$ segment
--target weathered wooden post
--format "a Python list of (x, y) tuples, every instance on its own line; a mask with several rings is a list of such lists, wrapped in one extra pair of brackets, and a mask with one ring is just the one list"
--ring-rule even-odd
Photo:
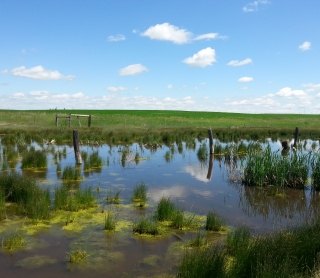
[(296, 148), (299, 134), (299, 130), (297, 126), (295, 129), (294, 138), (294, 140), (293, 147)]
[(76, 164), (82, 164), (82, 159), (80, 151), (79, 143), (79, 139), (78, 130), (73, 130), (73, 142), (74, 150), (75, 154)]
[(70, 129), (71, 123), (71, 114), (69, 114), (68, 119), (68, 125)]
[(209, 146), (210, 154), (213, 154), (214, 152), (213, 137), (212, 130), (210, 129), (208, 130), (209, 142)]
[(58, 115), (56, 113), (55, 122), (57, 128), (58, 126)]
[(89, 115), (88, 120), (88, 127), (91, 127), (91, 119), (92, 115)]

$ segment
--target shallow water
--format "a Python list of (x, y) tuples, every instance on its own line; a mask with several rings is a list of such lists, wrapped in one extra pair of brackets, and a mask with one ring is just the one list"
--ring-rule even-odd
[[(108, 208), (104, 201), (109, 191), (115, 192), (120, 190), (121, 204), (129, 204), (134, 186), (143, 181), (148, 187), (148, 207), (145, 211), (133, 210), (118, 213), (123, 217), (136, 220), (141, 214), (150, 215), (159, 200), (164, 196), (169, 197), (182, 209), (200, 215), (204, 215), (213, 210), (231, 227), (246, 225), (255, 233), (265, 233), (304, 223), (318, 216), (320, 208), (319, 194), (314, 192), (307, 186), (305, 190), (287, 189), (276, 194), (273, 188), (265, 189), (246, 187), (241, 184), (240, 158), (230, 160), (217, 156), (200, 161), (196, 153), (203, 142), (195, 141), (195, 145), (188, 148), (187, 144), (168, 146), (151, 146), (134, 144), (129, 146), (81, 146), (81, 151), (90, 154), (97, 151), (103, 162), (102, 168), (85, 172), (83, 164), (81, 168), (83, 179), (76, 184), (83, 188), (91, 187), (102, 206)], [(108, 277), (135, 277), (141, 275), (147, 277), (163, 273), (175, 273), (177, 265), (184, 251), (179, 245), (180, 241), (195, 236), (195, 233), (182, 233), (177, 237), (171, 235), (157, 240), (149, 240), (134, 236), (129, 231), (108, 235), (97, 226), (78, 233), (69, 233), (54, 226), (37, 234), (29, 240), (40, 243), (34, 248), (18, 252), (12, 255), (0, 252), (0, 277), (86, 277), (94, 275)], [(47, 150), (48, 169), (41, 171), (23, 171), (24, 175), (29, 175), (38, 179), (40, 186), (48, 189), (53, 193), (55, 188), (64, 184), (57, 174), (57, 164), (63, 169), (67, 166), (75, 166), (74, 152), (72, 146), (41, 145), (32, 144), (37, 149)], [(67, 254), (75, 245), (87, 250), (89, 254), (88, 262), (84, 267), (72, 266), (66, 261)], [(318, 144), (307, 139), (303, 145), (305, 152), (318, 151)], [(21, 171), (21, 160), (18, 155), (14, 162), (8, 163), (18, 171)], [(280, 151), (281, 143), (268, 141), (274, 151)], [(1, 155), (1, 166), (5, 163), (6, 156)], [(1, 154), (6, 147), (1, 146)], [(37, 265), (36, 261), (45, 261)], [(140, 159), (135, 159), (138, 152)], [(34, 256), (45, 256), (40, 258)]]

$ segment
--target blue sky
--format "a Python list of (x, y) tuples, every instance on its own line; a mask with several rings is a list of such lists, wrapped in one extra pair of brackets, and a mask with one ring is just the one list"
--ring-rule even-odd
[(194, 1), (170, 0), (154, 1), (146, 0), (0, 0), (0, 109), (39, 109), (60, 108), (111, 109), (160, 109), (268, 113), (320, 113), (320, 16), (320, 0), (201, 0)]

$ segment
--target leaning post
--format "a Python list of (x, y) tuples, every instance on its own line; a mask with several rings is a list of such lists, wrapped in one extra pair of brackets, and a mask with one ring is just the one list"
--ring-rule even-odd
[(209, 140), (210, 154), (213, 154), (214, 152), (213, 137), (212, 131), (210, 128), (208, 131)]
[(82, 164), (82, 159), (80, 151), (79, 143), (79, 139), (78, 130), (73, 130), (73, 142), (74, 150), (75, 154), (76, 164)]
[(89, 115), (88, 118), (88, 127), (92, 127), (91, 126), (92, 115)]

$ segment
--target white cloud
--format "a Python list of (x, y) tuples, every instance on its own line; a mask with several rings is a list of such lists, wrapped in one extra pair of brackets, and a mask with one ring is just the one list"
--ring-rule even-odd
[(307, 41), (303, 42), (302, 44), (300, 44), (298, 48), (302, 51), (304, 52), (310, 50), (311, 48), (311, 42)]
[(186, 30), (170, 24), (171, 23), (163, 23), (161, 24), (157, 24), (148, 28), (147, 30), (142, 33), (142, 36), (145, 36), (151, 38), (149, 39), (158, 40), (169, 41), (177, 44), (181, 44), (188, 43), (190, 40), (192, 34)]
[(290, 97), (288, 98), (294, 97), (303, 98), (307, 96), (307, 94), (302, 90), (294, 90), (289, 87), (285, 87), (281, 89), (276, 93), (275, 94), (276, 96), (285, 97)]
[(136, 75), (140, 74), (144, 72), (147, 72), (148, 70), (144, 65), (140, 64), (131, 64), (133, 65), (129, 65), (121, 69), (120, 68), (119, 74), (122, 76)]
[(244, 65), (252, 64), (252, 59), (250, 58), (245, 58), (247, 59), (239, 60), (232, 60), (227, 63), (228, 66), (237, 67), (246, 66)]
[(211, 65), (216, 62), (216, 54), (215, 49), (214, 49), (210, 47), (203, 49), (196, 53), (194, 55), (183, 60), (183, 62), (191, 66), (197, 67), (201, 67), (203, 68)]
[(318, 84), (310, 83), (308, 84), (304, 84), (303, 87), (307, 89), (305, 90), (308, 92), (320, 92), (320, 83)]
[(121, 92), (126, 90), (126, 88), (121, 86), (109, 86), (107, 89), (108, 92), (114, 93)]
[(251, 12), (255, 12), (258, 11), (259, 7), (265, 5), (272, 3), (268, 0), (257, 0), (252, 2), (251, 2), (247, 4), (243, 7), (243, 11), (247, 13)]
[(110, 42), (118, 42), (126, 40), (126, 37), (122, 34), (115, 34), (117, 35), (112, 35), (108, 36), (107, 40)]
[(238, 82), (244, 83), (248, 83), (253, 81), (254, 80), (253, 77), (249, 77), (245, 76), (246, 77), (242, 77), (238, 79)]
[(205, 34), (199, 35), (194, 38), (195, 41), (206, 40), (213, 40), (221, 38), (224, 38), (218, 34), (220, 33), (207, 33)]
[(70, 80), (74, 79), (74, 76), (68, 75), (64, 75), (58, 71), (56, 70), (49, 70), (40, 65), (29, 68), (24, 67), (26, 66), (21, 66), (13, 69), (9, 72), (14, 76), (22, 77), (40, 80)]

